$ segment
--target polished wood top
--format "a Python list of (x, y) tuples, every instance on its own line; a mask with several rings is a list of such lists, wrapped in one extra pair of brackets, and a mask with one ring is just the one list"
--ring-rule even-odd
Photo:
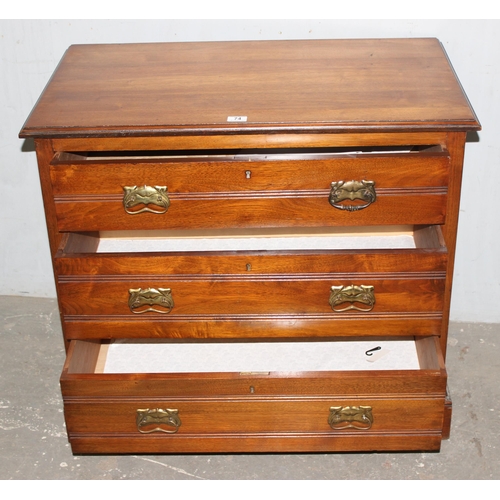
[[(137, 136), (186, 133), (203, 134), (245, 132), (296, 132), (463, 130), (478, 130), (480, 126), (438, 40), (430, 39), (381, 39), (163, 43), (108, 45), (74, 45), (69, 48), (20, 133), (20, 137), (40, 137)], [(247, 117), (245, 121), (228, 121), (228, 117)]]

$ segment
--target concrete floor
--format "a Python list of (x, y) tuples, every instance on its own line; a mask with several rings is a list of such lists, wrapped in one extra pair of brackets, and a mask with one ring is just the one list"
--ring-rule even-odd
[(309, 454), (138, 456), (73, 456), (67, 442), (58, 379), (65, 356), (55, 300), (4, 296), (0, 300), (0, 480), (71, 479), (86, 479), (241, 480), (299, 479), (306, 480), (354, 479), (433, 479), (437, 480), (468, 479), (500, 479), (500, 325), (453, 323), (450, 330), (448, 360), (449, 385), (453, 400), (453, 415), (451, 439), (443, 442), (441, 452), (437, 453)]

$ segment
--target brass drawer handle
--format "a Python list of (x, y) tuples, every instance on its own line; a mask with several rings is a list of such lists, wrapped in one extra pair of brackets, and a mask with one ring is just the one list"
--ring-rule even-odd
[(336, 407), (330, 407), (330, 411), (328, 419), (328, 423), (333, 430), (340, 430), (350, 428), (361, 430), (367, 430), (371, 428), (373, 423), (372, 407), (368, 406), (349, 406), (343, 407), (340, 406)]
[(147, 434), (155, 432), (160, 432), (172, 434), (177, 432), (182, 424), (177, 409), (163, 409), (157, 408), (155, 409), (137, 409), (136, 416), (137, 429), (140, 433)]
[(128, 304), (132, 313), (139, 314), (150, 312), (155, 312), (163, 314), (168, 314), (173, 309), (174, 305), (171, 289), (167, 288), (145, 288), (147, 289), (138, 288), (136, 289), (129, 289), (129, 299)]
[(144, 185), (139, 187), (135, 186), (124, 186), (123, 204), (126, 212), (131, 215), (139, 214), (145, 212), (160, 214), (166, 213), (170, 205), (170, 200), (167, 193), (167, 186), (148, 186)]
[[(334, 312), (342, 312), (350, 310), (356, 310), (364, 312), (368, 312), (372, 310), (375, 304), (374, 286), (359, 285), (350, 285), (348, 286), (332, 286), (329, 301), (330, 306)], [(366, 304), (369, 307), (361, 307), (354, 305), (357, 303)], [(338, 306), (347, 302), (351, 303), (348, 306), (340, 308)]]
[[(333, 207), (341, 210), (356, 211), (366, 208), (374, 202), (376, 201), (375, 182), (363, 180), (361, 181), (356, 181), (352, 180), (347, 182), (341, 181), (332, 182), (329, 198), (329, 202)], [(356, 202), (356, 199), (366, 203), (361, 204), (357, 203), (349, 203), (349, 202)], [(342, 203), (347, 200), (348, 203)]]

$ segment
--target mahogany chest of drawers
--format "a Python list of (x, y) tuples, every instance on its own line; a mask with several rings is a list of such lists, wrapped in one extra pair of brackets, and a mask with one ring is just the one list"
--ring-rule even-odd
[(61, 379), (68, 436), (74, 453), (309, 452), (391, 450), (438, 450), (442, 439), (448, 437), (451, 415), (445, 360), (462, 168), (466, 133), (481, 128), (438, 41), (434, 39), (391, 39), (90, 45), (70, 46), (19, 135), (35, 141), (67, 358)]

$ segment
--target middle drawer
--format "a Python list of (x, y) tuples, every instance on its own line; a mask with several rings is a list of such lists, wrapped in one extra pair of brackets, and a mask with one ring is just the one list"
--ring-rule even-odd
[[(439, 241), (437, 228), (425, 228), (414, 232), (415, 241), (426, 239), (427, 248), (353, 250), (257, 251), (161, 253), (79, 253), (61, 250), (56, 258), (60, 304), (68, 338), (169, 337), (189, 338), (275, 337), (307, 336), (320, 337), (335, 335), (400, 335), (404, 330), (416, 334), (437, 334), (441, 323), (445, 285), (447, 254), (446, 249)], [(74, 246), (69, 240), (66, 249)]]

